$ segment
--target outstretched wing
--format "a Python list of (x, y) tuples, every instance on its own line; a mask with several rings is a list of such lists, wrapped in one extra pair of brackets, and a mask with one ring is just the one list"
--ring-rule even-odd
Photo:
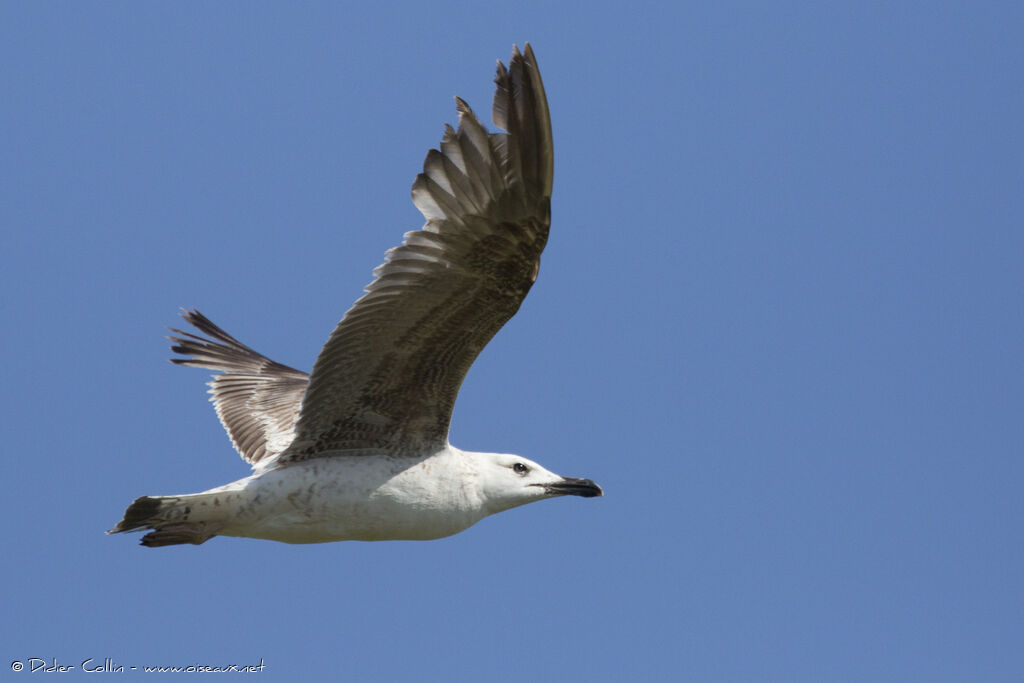
[(374, 271), (376, 278), (336, 327), (316, 361), (296, 429), (296, 438), (280, 461), (303, 459), (336, 449), (385, 449), (398, 452), (442, 447), (447, 441), (450, 418), (460, 385), (473, 361), (498, 330), (515, 314), (537, 276), (540, 256), (548, 237), (553, 169), (553, 148), (547, 100), (532, 49), (527, 44), (522, 55), (516, 47), (508, 69), (498, 62), (492, 118), (505, 132), (488, 134), (465, 102), (457, 98), (458, 131), (447, 126), (439, 150), (430, 150), (412, 189), (412, 199), (427, 220), (422, 230), (407, 233), (402, 245), (389, 251), (385, 262)]
[(180, 315), (206, 337), (171, 328), (178, 336), (168, 337), (173, 343), (172, 351), (184, 357), (170, 359), (176, 364), (209, 369), (219, 372), (209, 383), (211, 398), (218, 416), (241, 456), (255, 467), (284, 451), (293, 439), (302, 399), (309, 382), (309, 375), (271, 360), (236, 340), (196, 310), (184, 310)]

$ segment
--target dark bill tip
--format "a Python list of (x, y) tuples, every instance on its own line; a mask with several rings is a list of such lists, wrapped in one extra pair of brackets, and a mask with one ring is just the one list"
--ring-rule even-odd
[(584, 497), (598, 497), (603, 496), (603, 489), (591, 480), (582, 478), (564, 478), (559, 482), (544, 485), (544, 488), (547, 493), (554, 495), (572, 495)]

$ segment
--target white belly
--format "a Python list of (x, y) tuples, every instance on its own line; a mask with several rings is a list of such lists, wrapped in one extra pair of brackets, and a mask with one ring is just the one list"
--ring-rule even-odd
[(236, 515), (218, 532), (222, 535), (258, 538), (291, 543), (312, 543), (345, 540), (429, 540), (454, 534), (474, 524), (487, 515), (472, 485), (473, 477), (467, 478), (462, 459), (446, 451), (421, 459), (354, 456), (321, 457), (258, 474), (229, 486), (238, 486)]

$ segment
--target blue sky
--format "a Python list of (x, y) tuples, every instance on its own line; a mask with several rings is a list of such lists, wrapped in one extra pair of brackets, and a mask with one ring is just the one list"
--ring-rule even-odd
[[(6, 3), (0, 4), (0, 197), (5, 483), (1, 670), (34, 657), (77, 667), (89, 657), (128, 666), (266, 664), (262, 677), (461, 681), (584, 680), (800, 681), (1019, 680), (1024, 667), (1024, 419), (1024, 182), (1022, 9), (1015, 3), (450, 3)], [(450, 437), (462, 448), (522, 453), (563, 474), (591, 477), (605, 487), (605, 499), (561, 499), (510, 511), (441, 542), (296, 546), (218, 538), (201, 547), (140, 548), (135, 537), (103, 535), (136, 495), (199, 491), (247, 475), (207, 404), (204, 372), (173, 367), (164, 336), (179, 307), (197, 307), (235, 336), (276, 360), (308, 370), (333, 326), (404, 231), (422, 225), (408, 189), (461, 95), (481, 114), (489, 113), (494, 62), (528, 39), (535, 48), (549, 94), (556, 150), (552, 232), (537, 284), (520, 312), (483, 353), (463, 386)]]

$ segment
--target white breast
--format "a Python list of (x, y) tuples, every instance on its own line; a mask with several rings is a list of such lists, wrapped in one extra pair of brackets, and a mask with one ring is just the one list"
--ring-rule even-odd
[(474, 524), (487, 515), (475, 485), (476, 479), (461, 451), (450, 447), (436, 454), (421, 458), (387, 456), (345, 455), (322, 457), (259, 473), (241, 482), (236, 518), (221, 531), (222, 535), (260, 538), (292, 543), (326, 542), (344, 540), (426, 540), (452, 535)]

